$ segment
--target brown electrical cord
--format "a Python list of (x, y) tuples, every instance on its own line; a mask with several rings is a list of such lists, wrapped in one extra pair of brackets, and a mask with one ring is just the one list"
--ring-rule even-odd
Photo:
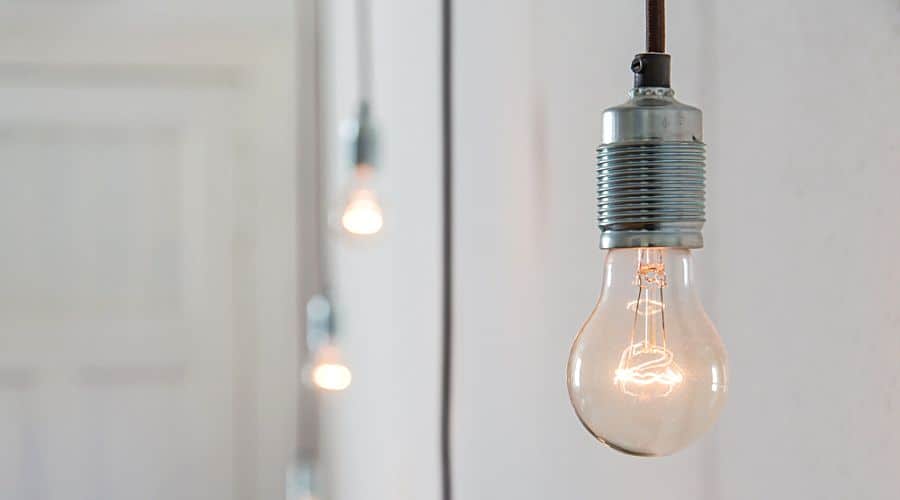
[(654, 53), (665, 53), (666, 49), (665, 18), (665, 0), (646, 0), (646, 46), (647, 52)]

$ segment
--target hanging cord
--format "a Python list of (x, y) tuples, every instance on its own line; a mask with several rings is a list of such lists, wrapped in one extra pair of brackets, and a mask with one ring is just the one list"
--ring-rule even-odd
[(359, 99), (361, 104), (370, 103), (372, 87), (372, 51), (371, 26), (371, 14), (370, 5), (368, 0), (357, 0), (356, 7), (356, 27), (357, 31), (356, 35), (357, 47), (357, 72)]
[(631, 68), (634, 74), (634, 88), (649, 87), (670, 88), (670, 73), (671, 57), (665, 53), (665, 0), (646, 0), (646, 52), (637, 54), (632, 61)]
[(666, 51), (665, 14), (665, 0), (646, 0), (646, 46), (647, 52), (654, 53), (663, 53)]
[(443, 177), (442, 181), (443, 193), (443, 253), (442, 274), (443, 286), (442, 309), (442, 355), (440, 424), (441, 472), (442, 500), (452, 500), (451, 439), (451, 400), (452, 352), (453, 344), (452, 340), (453, 286), (453, 230), (452, 149), (453, 145), (452, 124), (452, 0), (442, 0), (442, 128), (443, 138), (442, 165)]

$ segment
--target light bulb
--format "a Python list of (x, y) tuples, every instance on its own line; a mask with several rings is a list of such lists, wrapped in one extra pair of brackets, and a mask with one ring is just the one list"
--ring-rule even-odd
[(314, 385), (321, 389), (329, 391), (340, 391), (344, 390), (350, 386), (352, 379), (352, 375), (350, 370), (342, 360), (339, 349), (332, 344), (325, 344), (320, 348), (311, 371), (311, 379)]
[(581, 422), (596, 439), (615, 449), (632, 455), (649, 456), (667, 455), (682, 449), (696, 439), (714, 423), (724, 403), (727, 387), (726, 352), (715, 328), (705, 313), (693, 286), (691, 250), (679, 248), (623, 248), (609, 251), (606, 257), (602, 289), (598, 303), (573, 342), (567, 368), (567, 382), (571, 402)]
[(370, 185), (370, 179), (372, 175), (372, 167), (367, 165), (360, 165), (356, 167), (354, 182), (350, 188), (348, 197), (341, 216), (341, 225), (348, 233), (361, 236), (375, 235), (383, 228), (383, 213), (376, 194)]

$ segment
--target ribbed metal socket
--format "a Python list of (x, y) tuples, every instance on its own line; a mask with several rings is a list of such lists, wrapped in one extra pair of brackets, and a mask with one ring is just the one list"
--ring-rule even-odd
[(597, 206), (602, 248), (666, 247), (683, 248), (698, 248), (703, 246), (702, 227), (705, 220), (705, 146), (702, 141), (702, 116), (700, 110), (674, 101), (672, 89), (643, 88), (632, 90), (631, 99), (623, 105), (606, 110), (603, 117), (604, 141), (598, 148), (597, 167)]

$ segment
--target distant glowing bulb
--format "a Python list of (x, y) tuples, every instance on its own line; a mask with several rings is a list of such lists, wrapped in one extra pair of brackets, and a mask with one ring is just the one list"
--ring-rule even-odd
[(607, 254), (603, 289), (596, 307), (577, 335), (571, 350), (567, 376), (570, 399), (580, 420), (591, 434), (614, 449), (633, 455), (650, 456), (668, 455), (690, 444), (714, 423), (725, 400), (726, 386), (726, 353), (714, 327), (707, 317), (693, 288), (690, 250), (663, 248), (613, 249)]
[(344, 390), (350, 386), (352, 379), (352, 375), (350, 369), (342, 362), (339, 350), (333, 345), (325, 345), (320, 350), (316, 357), (316, 361), (311, 371), (311, 378), (314, 385), (321, 389), (329, 391), (340, 391)]
[(352, 376), (349, 368), (341, 364), (335, 364), (325, 363), (316, 366), (313, 370), (313, 380), (316, 386), (324, 390), (337, 391), (341, 391), (349, 387), (352, 380)]
[(356, 166), (347, 198), (340, 219), (341, 225), (348, 233), (359, 236), (367, 236), (376, 234), (382, 229), (384, 222), (382, 209), (375, 191), (371, 186), (374, 170), (373, 166), (366, 164), (361, 164)]
[(371, 235), (379, 232), (383, 225), (383, 217), (381, 208), (373, 191), (366, 189), (361, 189), (353, 191), (342, 215), (341, 220), (342, 226), (350, 233), (358, 235)]

